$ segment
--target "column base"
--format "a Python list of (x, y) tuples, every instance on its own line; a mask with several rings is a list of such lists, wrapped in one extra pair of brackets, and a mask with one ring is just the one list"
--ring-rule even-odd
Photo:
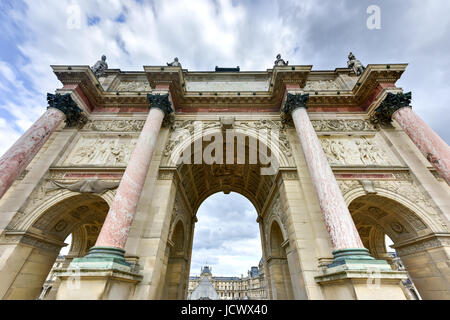
[(142, 275), (140, 275), (130, 263), (126, 262), (124, 255), (125, 251), (121, 249), (104, 247), (93, 247), (87, 256), (74, 259), (67, 268), (63, 268), (55, 271), (56, 275), (61, 281), (56, 297), (57, 300), (124, 300), (131, 299), (134, 293), (136, 285), (142, 280)]
[(334, 262), (321, 270), (321, 274), (315, 277), (315, 281), (322, 287), (326, 299), (339, 300), (406, 300), (407, 298), (404, 293), (401, 286), (401, 280), (407, 279), (407, 273), (404, 271), (394, 271), (385, 260), (376, 260), (371, 257), (371, 259), (339, 259), (338, 263)]
[(336, 250), (332, 252), (334, 257), (333, 262), (327, 266), (329, 268), (347, 263), (353, 263), (356, 261), (360, 261), (366, 263), (372, 263), (369, 261), (376, 261), (370, 254), (368, 249), (364, 248), (351, 248), (349, 249), (342, 249)]

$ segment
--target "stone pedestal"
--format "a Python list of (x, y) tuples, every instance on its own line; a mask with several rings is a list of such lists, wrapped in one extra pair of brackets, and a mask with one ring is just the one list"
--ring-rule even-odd
[(132, 265), (123, 259), (123, 250), (107, 248), (96, 248), (95, 252), (91, 252), (89, 257), (74, 259), (68, 267), (54, 271), (61, 283), (60, 284), (56, 296), (56, 300), (126, 300), (131, 299), (134, 293), (136, 285), (142, 280), (142, 276), (135, 270)]
[(319, 283), (323, 290), (325, 299), (330, 300), (406, 300), (407, 298), (404, 293), (400, 284), (402, 280), (406, 279), (407, 275), (405, 271), (394, 271), (386, 261), (382, 260), (366, 260), (346, 259), (339, 262), (335, 262), (320, 271), (320, 275), (315, 277), (316, 282)]

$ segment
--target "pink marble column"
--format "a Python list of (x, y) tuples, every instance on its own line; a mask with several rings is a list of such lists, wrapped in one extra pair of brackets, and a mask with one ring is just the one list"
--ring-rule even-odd
[(392, 119), (396, 120), (410, 138), (422, 153), (430, 162), (449, 185), (450, 185), (450, 148), (445, 141), (441, 138), (413, 111), (411, 107), (403, 107), (394, 112), (392, 116)]
[(48, 108), (46, 112), (26, 131), (0, 159), (0, 198), (2, 197), (17, 178), (29, 164), (50, 136), (65, 118), (65, 114), (61, 111), (55, 108)]
[(145, 123), (121, 181), (114, 199), (100, 233), (94, 248), (91, 252), (96, 251), (95, 247), (106, 247), (124, 250), (131, 225), (135, 215), (139, 199), (141, 194), (160, 130), (166, 113), (159, 108), (151, 107), (147, 119)]
[(305, 157), (307, 165), (318, 199), (327, 230), (330, 235), (334, 250), (357, 249), (364, 249), (362, 242), (343, 197), (334, 175), (314, 129), (307, 113), (306, 107), (296, 105), (290, 108), (292, 117)]

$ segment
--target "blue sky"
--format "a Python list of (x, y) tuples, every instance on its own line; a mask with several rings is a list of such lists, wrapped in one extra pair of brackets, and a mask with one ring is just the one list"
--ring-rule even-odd
[[(142, 70), (142, 65), (164, 65), (177, 55), (184, 68), (191, 70), (214, 70), (215, 66), (240, 66), (241, 70), (264, 70), (272, 67), (277, 52), (292, 64), (312, 64), (315, 70), (345, 67), (349, 50), (363, 63), (410, 63), (398, 85), (405, 90), (413, 92), (412, 106), (417, 113), (448, 142), (450, 141), (449, 117), (450, 51), (450, 2), (445, 0), (422, 1), (416, 0), (365, 1), (305, 0), (301, 1), (285, 0), (236, 1), (226, 0), (167, 1), (79, 0), (38, 1), (34, 0), (1, 0), (0, 8), (0, 154), (6, 151), (19, 136), (46, 110), (46, 93), (62, 87), (50, 69), (51, 64), (92, 65), (105, 53), (109, 67), (125, 70)], [(368, 15), (366, 11), (369, 5), (379, 5), (381, 12), (381, 29), (368, 30), (366, 22)], [(233, 273), (238, 274), (247, 272), (233, 267)]]

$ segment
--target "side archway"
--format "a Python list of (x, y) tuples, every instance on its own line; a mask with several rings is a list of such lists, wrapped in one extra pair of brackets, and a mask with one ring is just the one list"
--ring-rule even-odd
[(441, 299), (449, 296), (449, 284), (447, 277), (450, 268), (441, 266), (448, 265), (449, 257), (444, 244), (440, 242), (439, 238), (436, 234), (432, 225), (419, 214), (400, 202), (378, 194), (368, 194), (357, 197), (350, 203), (349, 209), (364, 245), (375, 258), (388, 260), (393, 264), (392, 257), (388, 255), (385, 242), (385, 234), (394, 242), (394, 247), (412, 281), (423, 299)]
[(72, 258), (84, 255), (95, 242), (109, 209), (107, 202), (102, 197), (91, 194), (79, 194), (73, 193), (71, 197), (65, 194), (64, 199), (58, 202), (51, 200), (51, 205), (41, 205), (46, 209), (40, 212), (34, 212), (33, 219), (27, 218), (15, 228), (7, 231), (2, 242), (3, 248), (10, 250), (9, 259), (11, 263), (8, 267), (11, 276), (6, 277), (0, 286), (4, 291), (3, 299), (23, 299), (32, 300), (38, 297), (49, 273), (62, 247), (66, 245), (63, 241), (72, 233), (73, 239), (68, 259), (65, 263), (69, 263)]
[(269, 256), (267, 259), (267, 264), (270, 275), (272, 298), (275, 300), (290, 300), (294, 298), (292, 284), (285, 247), (286, 241), (284, 240), (282, 231), (279, 225), (276, 221), (273, 221), (270, 228), (269, 241)]

